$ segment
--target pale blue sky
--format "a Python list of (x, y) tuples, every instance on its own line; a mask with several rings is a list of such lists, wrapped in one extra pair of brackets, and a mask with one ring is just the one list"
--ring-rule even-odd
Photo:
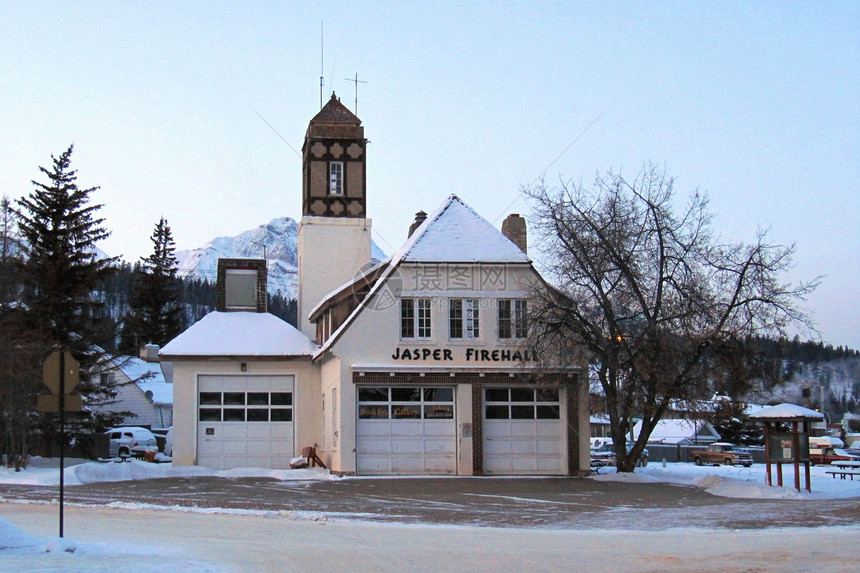
[[(300, 217), (300, 158), (256, 114), (262, 115), (293, 148), (300, 149), (307, 122), (319, 110), (320, 22), (324, 20), (326, 98), (332, 89), (353, 109), (354, 87), (346, 78), (360, 76), (358, 111), (368, 138), (368, 206), (378, 244), (389, 253), (401, 244), (416, 210), (432, 211), (453, 191), (491, 221), (513, 212), (529, 213), (518, 191), (545, 172), (548, 183), (571, 177), (590, 181), (596, 172), (614, 168), (632, 176), (645, 161), (665, 163), (682, 195), (699, 188), (711, 194), (716, 228), (727, 241), (751, 240), (758, 228), (767, 228), (774, 243), (797, 243), (797, 267), (790, 279), (828, 275), (809, 303), (826, 342), (860, 348), (860, 256), (860, 4), (853, 2), (434, 3), (350, 2), (243, 2), (236, 6), (212, 2), (0, 2), (0, 192), (15, 197), (29, 193), (42, 165), (73, 142), (80, 184), (102, 186), (95, 196), (113, 234), (101, 247), (130, 261), (150, 252), (149, 235), (161, 214), (169, 220), (179, 249), (198, 247), (216, 236), (233, 235), (279, 216)], [(556, 163), (549, 164), (581, 135)]]

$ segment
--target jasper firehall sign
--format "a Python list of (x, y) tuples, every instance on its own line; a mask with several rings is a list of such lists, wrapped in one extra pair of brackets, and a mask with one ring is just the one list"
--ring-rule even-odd
[(458, 348), (454, 349), (446, 348), (404, 348), (396, 347), (391, 359), (398, 360), (412, 360), (453, 361), (455, 352), (467, 362), (510, 362), (517, 363), (537, 361), (537, 355), (533, 350), (499, 349)]

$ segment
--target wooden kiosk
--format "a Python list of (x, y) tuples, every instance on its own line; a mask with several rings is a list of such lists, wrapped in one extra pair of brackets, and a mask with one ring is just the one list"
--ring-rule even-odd
[(767, 467), (766, 484), (772, 487), (772, 465), (776, 465), (778, 486), (783, 486), (783, 465), (791, 463), (794, 467), (794, 484), (797, 491), (801, 491), (800, 474), (800, 466), (803, 465), (805, 476), (805, 489), (811, 492), (809, 449), (809, 429), (811, 421), (824, 419), (824, 415), (819, 412), (788, 403), (784, 403), (775, 406), (767, 407), (751, 415), (750, 418), (760, 421), (764, 427), (765, 453)]

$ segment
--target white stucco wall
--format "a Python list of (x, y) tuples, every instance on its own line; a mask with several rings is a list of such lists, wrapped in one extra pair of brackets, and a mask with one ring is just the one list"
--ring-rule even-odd
[(329, 293), (353, 279), (362, 268), (371, 261), (371, 220), (362, 218), (344, 218), (304, 216), (299, 224), (297, 241), (298, 257), (298, 329), (312, 340), (316, 340), (316, 327), (307, 320), (308, 313)]

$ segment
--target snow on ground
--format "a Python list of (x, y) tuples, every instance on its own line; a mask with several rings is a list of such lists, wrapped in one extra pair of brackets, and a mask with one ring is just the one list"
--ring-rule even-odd
[[(800, 480), (802, 491), (798, 492), (794, 487), (794, 473), (793, 466), (783, 466), (783, 487), (770, 487), (765, 484), (766, 470), (765, 464), (755, 464), (749, 468), (734, 466), (699, 466), (689, 463), (669, 463), (664, 465), (652, 462), (645, 468), (637, 468), (635, 474), (617, 474), (613, 468), (603, 468), (600, 474), (589, 478), (602, 481), (659, 482), (698, 487), (714, 495), (723, 497), (753, 499), (782, 499), (815, 500), (860, 497), (860, 479), (856, 480), (834, 478), (826, 473), (828, 466), (815, 466), (811, 468), (811, 493), (805, 490), (805, 474), (802, 466)], [(772, 469), (772, 482), (777, 483), (776, 467)]]
[[(793, 467), (785, 466), (783, 476), (784, 487), (770, 487), (765, 485), (766, 468), (764, 464), (755, 464), (749, 468), (734, 466), (698, 466), (686, 463), (671, 463), (664, 465), (653, 462), (645, 468), (638, 468), (634, 474), (618, 474), (613, 467), (602, 468), (600, 473), (588, 479), (601, 481), (658, 482), (698, 487), (714, 495), (733, 498), (762, 499), (802, 499), (815, 500), (860, 497), (860, 480), (836, 479), (826, 474), (827, 466), (815, 466), (811, 468), (812, 492), (805, 491), (805, 477), (801, 467), (801, 492), (795, 491)], [(69, 486), (99, 482), (109, 482), (176, 477), (265, 477), (285, 481), (352, 479), (364, 479), (359, 477), (339, 478), (320, 468), (309, 468), (293, 470), (275, 470), (263, 468), (239, 468), (228, 470), (218, 470), (197, 466), (174, 466), (170, 463), (149, 463), (137, 460), (121, 462), (87, 462), (83, 460), (68, 460), (64, 472), (64, 484)], [(50, 486), (59, 484), (59, 470), (55, 459), (34, 458), (26, 470), (20, 472), (0, 467), (0, 483)], [(776, 469), (772, 479), (776, 483)]]
[[(57, 537), (57, 513), (54, 504), (5, 503), (0, 508), (0, 570), (105, 572), (208, 571), (372, 570), (377, 571), (547, 571), (566, 570), (619, 571), (852, 571), (856, 561), (855, 542), (860, 534), (860, 526), (827, 527), (827, 544), (820, 543), (821, 529), (712, 530), (701, 528), (638, 532), (514, 529), (461, 526), (424, 526), (350, 522), (293, 512), (212, 509), (195, 511), (116, 502), (106, 507), (67, 506), (64, 539)], [(591, 478), (600, 481), (660, 482), (693, 486), (724, 497), (809, 500), (860, 497), (860, 481), (834, 479), (824, 474), (826, 467), (812, 467), (812, 493), (794, 491), (792, 470), (783, 473), (787, 488), (764, 486), (765, 465), (757, 464), (750, 468), (652, 463), (633, 474), (617, 474), (612, 467)], [(99, 463), (68, 459), (63, 481), (67, 484), (193, 476), (266, 477), (287, 481), (339, 479), (322, 469), (282, 470), (247, 468), (224, 471), (136, 461)], [(35, 458), (25, 471), (0, 469), (0, 484), (58, 485), (59, 473), (55, 461)]]
[[(228, 478), (251, 477), (266, 477), (287, 481), (333, 479), (340, 479), (321, 468), (309, 468), (293, 470), (277, 470), (262, 468), (239, 468), (228, 470), (216, 470), (199, 466), (174, 466), (170, 463), (151, 463), (130, 459), (124, 462), (88, 462), (78, 459), (66, 460), (63, 474), (64, 485), (73, 486), (87, 483), (123, 481), (179, 477), (219, 477)], [(40, 485), (49, 486), (59, 484), (59, 467), (56, 459), (33, 458), (25, 470), (18, 472), (0, 466), (0, 483), (7, 484)]]

